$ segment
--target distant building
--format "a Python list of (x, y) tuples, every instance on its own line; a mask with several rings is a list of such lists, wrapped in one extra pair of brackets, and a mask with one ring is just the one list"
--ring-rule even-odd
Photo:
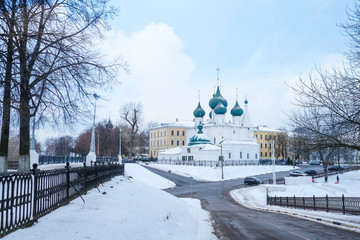
[(274, 158), (277, 159), (287, 159), (288, 155), (288, 151), (287, 134), (285, 131), (272, 129), (265, 126), (258, 126), (254, 128), (254, 133), (256, 137), (259, 148), (260, 159), (271, 159), (272, 157), (272, 147), (273, 142), (275, 144), (274, 149), (275, 154)]
[[(230, 112), (232, 116), (232, 122), (225, 122), (225, 116), (228, 104), (226, 99), (221, 95), (219, 84), (216, 91), (208, 103), (211, 109), (208, 120), (204, 122), (205, 112), (202, 108), (199, 100), (198, 105), (193, 112), (195, 121), (185, 127), (181, 127), (185, 132), (180, 141), (184, 141), (185, 144), (176, 144), (172, 149), (166, 149), (165, 146), (169, 146), (169, 138), (166, 139), (164, 148), (160, 149), (161, 139), (163, 142), (166, 138), (161, 138), (159, 143), (155, 142), (157, 148), (153, 148), (153, 151), (158, 150), (158, 159), (168, 159), (188, 161), (197, 161), (208, 160), (217, 161), (222, 157), (225, 161), (230, 160), (238, 160), (256, 163), (259, 163), (259, 145), (255, 137), (253, 127), (248, 109), (248, 100), (244, 100), (244, 109), (241, 108), (237, 100)], [(161, 137), (161, 130), (168, 138), (170, 127), (166, 132), (164, 128), (155, 128), (152, 133), (157, 137)], [(160, 131), (160, 136), (156, 131)]]
[(149, 156), (154, 158), (158, 158), (158, 152), (161, 150), (187, 145), (187, 130), (195, 125), (193, 121), (177, 121), (172, 123), (163, 123), (159, 126), (154, 128), (149, 131)]

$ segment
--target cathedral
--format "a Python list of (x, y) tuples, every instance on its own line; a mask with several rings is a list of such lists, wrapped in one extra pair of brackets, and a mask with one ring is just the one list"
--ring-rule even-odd
[(232, 116), (232, 122), (225, 122), (225, 116), (228, 111), (228, 102), (221, 94), (218, 80), (218, 85), (216, 90), (209, 102), (210, 110), (209, 117), (205, 122), (204, 118), (206, 115), (200, 103), (200, 98), (197, 106), (193, 112), (195, 119), (193, 128), (187, 128), (187, 146), (180, 146), (173, 148), (162, 150), (158, 152), (158, 159), (193, 161), (217, 161), (222, 160), (226, 161), (231, 160), (258, 164), (259, 160), (259, 145), (254, 134), (254, 128), (252, 124), (248, 109), (249, 101), (245, 99), (244, 104), (244, 108), (241, 108), (237, 99), (230, 113)]

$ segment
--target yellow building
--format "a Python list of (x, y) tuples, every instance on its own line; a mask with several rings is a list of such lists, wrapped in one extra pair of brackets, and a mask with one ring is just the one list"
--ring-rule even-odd
[(260, 159), (271, 159), (272, 157), (272, 145), (274, 142), (274, 146), (275, 158), (278, 159), (287, 159), (287, 135), (285, 131), (272, 129), (265, 127), (260, 127), (260, 126), (254, 128), (254, 133), (257, 139), (258, 144), (260, 145), (259, 148), (259, 153)]
[(154, 128), (150, 130), (149, 135), (149, 157), (157, 158), (159, 150), (162, 150), (172, 148), (179, 146), (183, 146), (187, 145), (187, 128), (194, 128), (194, 121), (177, 121), (173, 123), (164, 123), (159, 126)]

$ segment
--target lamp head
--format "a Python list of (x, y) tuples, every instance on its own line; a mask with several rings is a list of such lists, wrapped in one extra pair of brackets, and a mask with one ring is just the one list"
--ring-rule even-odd
[(93, 95), (95, 100), (97, 100), (101, 97), (95, 93)]

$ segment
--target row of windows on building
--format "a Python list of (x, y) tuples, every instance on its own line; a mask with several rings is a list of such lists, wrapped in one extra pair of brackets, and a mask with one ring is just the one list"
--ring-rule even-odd
[[(151, 138), (158, 137), (166, 136), (166, 130), (162, 131), (154, 132), (151, 133)], [(184, 135), (185, 137), (185, 131), (181, 131), (177, 130), (176, 132), (176, 136), (180, 136), (180, 131), (183, 137)], [(171, 136), (174, 136), (175, 132), (175, 130), (171, 130)]]
[[(263, 135), (265, 140), (273, 140), (271, 139), (275, 140), (276, 138), (276, 136), (270, 135), (265, 135), (260, 134), (260, 139), (263, 139)], [(256, 134), (256, 138), (258, 139), (258, 134)]]
[[(268, 157), (268, 153), (266, 152), (260, 152), (260, 156), (263, 157)], [(271, 151), (269, 154), (269, 157), (271, 157)]]
[[(157, 141), (153, 140), (155, 141), (150, 141), (150, 146), (167, 146), (167, 144), (166, 140), (155, 140)], [(170, 142), (171, 147), (172, 145), (173, 147), (176, 142), (176, 146), (184, 146), (185, 144), (185, 140), (176, 140), (176, 141), (172, 139)]]

